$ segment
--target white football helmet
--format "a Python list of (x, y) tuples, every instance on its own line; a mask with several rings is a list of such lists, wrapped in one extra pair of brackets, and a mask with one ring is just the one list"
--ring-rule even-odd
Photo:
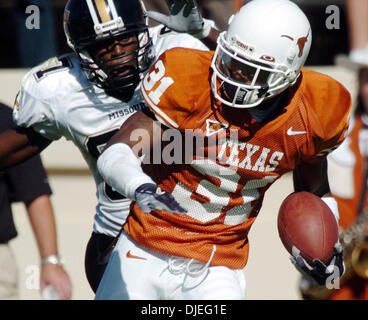
[(288, 87), (296, 82), (310, 50), (312, 39), (312, 32), (308, 19), (298, 6), (289, 0), (253, 0), (241, 8), (239, 12), (230, 18), (228, 30), (220, 34), (217, 47), (212, 62), (213, 75), (211, 82), (212, 90), (216, 98), (226, 105), (239, 108), (251, 108), (257, 106), (263, 101), (279, 94)]

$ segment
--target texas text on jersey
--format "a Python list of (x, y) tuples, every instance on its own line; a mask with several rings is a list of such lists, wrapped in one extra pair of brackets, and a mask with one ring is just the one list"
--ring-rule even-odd
[[(115, 191), (103, 181), (96, 168), (96, 160), (103, 146), (133, 113), (146, 107), (141, 98), (138, 87), (132, 97), (128, 102), (123, 102), (109, 95), (102, 89), (91, 83), (87, 78), (78, 58), (74, 52), (58, 58), (53, 58), (29, 71), (23, 79), (14, 110), (14, 118), (18, 126), (31, 127), (44, 137), (51, 140), (57, 140), (63, 137), (72, 141), (79, 148), (93, 175), (96, 183), (98, 203), (94, 223), (94, 231), (111, 236), (117, 235), (128, 214), (130, 201)], [(196, 48), (202, 50), (209, 50), (201, 41), (187, 34), (167, 33), (162, 33), (163, 25), (148, 29), (157, 54), (161, 54), (164, 50), (178, 46)]]
[[(184, 134), (185, 130), (201, 130), (204, 136), (215, 134), (219, 137), (216, 144), (205, 143), (200, 155), (195, 153), (189, 165), (161, 165), (159, 170), (155, 170), (155, 165), (145, 164), (142, 169), (165, 191), (171, 193), (187, 213), (183, 215), (171, 214), (155, 210), (150, 213), (143, 213), (135, 203), (124, 229), (130, 236), (141, 244), (167, 254), (187, 257), (207, 262), (213, 250), (213, 243), (217, 247), (211, 263), (237, 269), (243, 268), (247, 261), (249, 247), (247, 235), (260, 209), (265, 192), (271, 184), (283, 174), (292, 170), (299, 164), (318, 160), (336, 148), (343, 141), (348, 125), (348, 117), (350, 106), (350, 96), (344, 87), (330, 77), (313, 71), (303, 70), (296, 85), (285, 91), (277, 100), (277, 115), (259, 123), (242, 109), (237, 109), (222, 105), (212, 99), (210, 86), (212, 53), (178, 48), (164, 52), (143, 79), (141, 89), (142, 95), (158, 120), (167, 127), (177, 129)], [(237, 132), (237, 140), (232, 139), (231, 132)], [(180, 61), (186, 61), (185, 70)]]

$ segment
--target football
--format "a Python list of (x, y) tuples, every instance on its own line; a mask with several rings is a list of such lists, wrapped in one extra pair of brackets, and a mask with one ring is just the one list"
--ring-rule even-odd
[(309, 264), (315, 259), (319, 259), (323, 262), (327, 262), (333, 254), (334, 246), (338, 239), (338, 226), (335, 217), (327, 205), (317, 196), (311, 193), (302, 191), (294, 193), (285, 198), (280, 207), (278, 215), (278, 230), (280, 239), (287, 250), (291, 255), (293, 246), (300, 250), (301, 255)]

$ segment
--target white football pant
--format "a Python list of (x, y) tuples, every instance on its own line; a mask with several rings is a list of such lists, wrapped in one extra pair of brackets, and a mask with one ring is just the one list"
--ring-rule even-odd
[(126, 233), (123, 231), (113, 251), (97, 291), (95, 299), (100, 300), (137, 300), (141, 299), (152, 300), (224, 300), (229, 299), (236, 300), (245, 299), (246, 283), (243, 271), (239, 269), (232, 269), (222, 266), (211, 266), (196, 260), (162, 254), (143, 247), (131, 239)]

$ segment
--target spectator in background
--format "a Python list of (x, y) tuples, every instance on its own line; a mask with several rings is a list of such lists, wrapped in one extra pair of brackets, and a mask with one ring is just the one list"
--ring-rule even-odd
[(346, 5), (349, 33), (350, 46), (349, 59), (356, 63), (368, 64), (368, 0), (346, 0)]
[[(11, 208), (11, 203), (16, 202), (24, 202), (36, 239), (41, 259), (40, 288), (41, 292), (50, 285), (54, 288), (61, 299), (71, 299), (71, 283), (68, 275), (62, 266), (58, 257), (56, 234), (56, 230), (52, 205), (50, 199), (51, 190), (40, 157), (37, 156), (17, 166), (0, 173), (0, 299), (18, 299), (18, 277), (15, 257), (8, 243), (18, 235), (13, 220)], [(6, 131), (12, 127), (12, 109), (0, 103), (0, 132)]]
[[(340, 213), (340, 226), (344, 231), (342, 241), (346, 255), (346, 262), (347, 268), (345, 278), (342, 278), (341, 289), (333, 292), (330, 298), (332, 300), (368, 300), (368, 224), (367, 180), (368, 176), (368, 78), (368, 66), (360, 68), (358, 73), (359, 89), (357, 104), (354, 115), (351, 121), (348, 138), (345, 141), (336, 151), (331, 154), (331, 161), (341, 165), (348, 169), (349, 175), (339, 186), (331, 187), (332, 192), (338, 204)], [(359, 266), (353, 262), (353, 250), (359, 251), (358, 246), (361, 250), (359, 256)], [(368, 52), (366, 57), (368, 63)], [(366, 13), (368, 13), (368, 5)], [(357, 221), (361, 218), (361, 222)]]
[[(359, 88), (356, 107), (350, 123), (348, 136), (340, 146), (329, 155), (330, 181), (331, 191), (338, 204), (340, 215), (339, 226), (342, 231), (340, 238), (344, 251), (344, 259), (346, 267), (346, 271), (339, 284), (340, 290), (329, 290), (322, 286), (312, 286), (304, 280), (301, 283), (302, 295), (304, 299), (333, 300), (368, 300), (368, 230), (368, 196), (367, 192), (368, 162), (368, 65), (362, 68), (357, 63), (358, 75)], [(363, 249), (356, 257), (360, 257), (359, 264), (353, 263), (353, 251), (359, 252), (357, 248)], [(358, 217), (362, 222), (358, 223)]]
[[(16, 0), (15, 3), (14, 15), (17, 28), (17, 33), (18, 51), (20, 67), (26, 68), (35, 66), (49, 58), (57, 55), (57, 43), (55, 37), (54, 20), (52, 12), (52, 7), (49, 0)], [(39, 22), (39, 28), (28, 29), (26, 23), (27, 18), (31, 19), (31, 20), (37, 28), (37, 21), (32, 21), (31, 16), (34, 12), (27, 13), (26, 10), (30, 10), (32, 5), (37, 7), (40, 13)]]

